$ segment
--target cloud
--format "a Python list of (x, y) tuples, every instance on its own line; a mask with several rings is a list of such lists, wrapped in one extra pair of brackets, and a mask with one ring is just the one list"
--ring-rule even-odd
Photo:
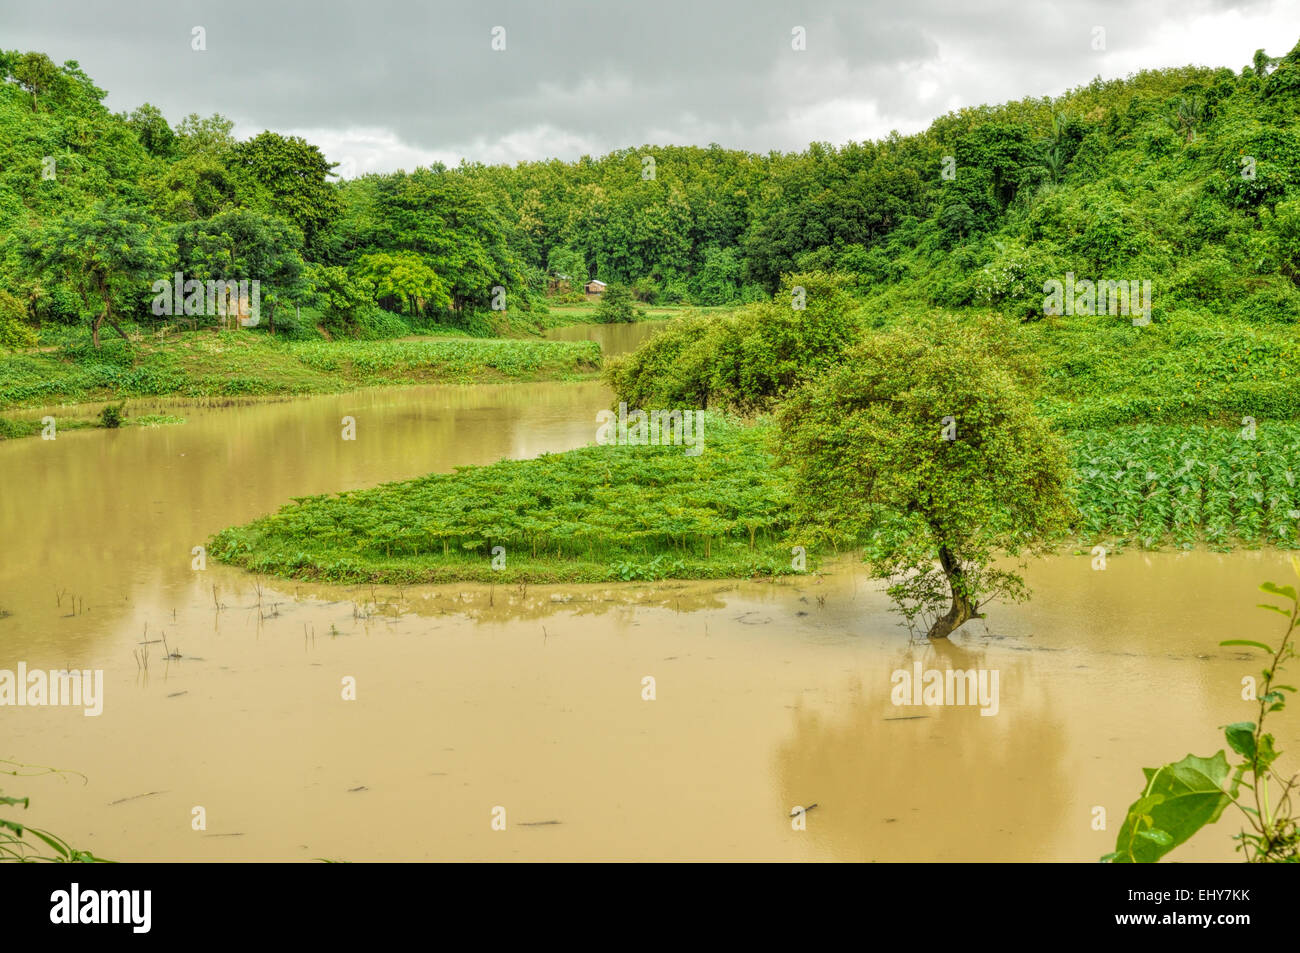
[[(488, 0), (271, 3), (264, 0), (137, 0), (128, 7), (89, 0), (52, 0), (41, 4), (7, 4), (0, 12), (0, 46), (44, 50), (59, 61), (74, 59), (109, 93), (108, 106), (122, 111), (152, 101), (174, 122), (191, 112), (227, 114), (243, 136), (268, 128), (304, 136), (358, 172), (391, 170), (436, 161), (510, 162), (549, 157), (570, 158), (650, 143), (719, 144), (756, 151), (801, 149), (811, 141), (841, 142), (918, 131), (949, 109), (1063, 92), (1093, 79), (1189, 62), (1240, 69), (1260, 46), (1280, 56), (1300, 38), (1300, 6), (1288, 0), (1154, 0), (1139, 6), (1124, 0), (1067, 0), (1027, 12), (1023, 0), (959, 1), (761, 0), (618, 2)], [(791, 30), (798, 25), (806, 32), (807, 49), (792, 50)], [(205, 28), (207, 49), (196, 52), (190, 42), (195, 26)], [(506, 50), (490, 48), (494, 26), (505, 27)], [(1093, 48), (1097, 27), (1105, 30), (1104, 49)]]

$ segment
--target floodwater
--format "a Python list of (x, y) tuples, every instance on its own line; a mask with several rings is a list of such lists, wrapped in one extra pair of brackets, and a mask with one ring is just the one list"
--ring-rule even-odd
[[(1254, 717), (1239, 682), (1263, 667), (1256, 654), (1217, 646), (1222, 638), (1275, 638), (1281, 617), (1255, 609), (1258, 582), (1292, 576), (1281, 553), (1128, 553), (1093, 571), (1090, 557), (1060, 556), (1030, 566), (1035, 600), (966, 626), (948, 645), (910, 645), (877, 587), (853, 562), (834, 563), (826, 575), (779, 580), (550, 587), (328, 587), (257, 578), (212, 562), (194, 570), (192, 550), (217, 530), (273, 510), (294, 496), (356, 487), (590, 443), (609, 395), (597, 382), (400, 388), (208, 410), (184, 408), (184, 426), (86, 431), (0, 443), (0, 668), (103, 670), (103, 714), (62, 707), (0, 707), (0, 758), (80, 773), (1, 779), (3, 791), (33, 799), (22, 820), (117, 860), (723, 859), (1093, 861), (1109, 850), (1146, 767), (1223, 747), (1218, 725)], [(924, 667), (997, 672), (997, 706), (894, 706), (892, 674)], [(1226, 818), (1171, 858), (1232, 860), (1236, 818)], [(1293, 709), (1274, 726), (1286, 765), (1300, 748)], [(342, 416), (356, 418), (356, 441), (340, 439)], [(1107, 831), (1094, 830), (1095, 807), (1107, 811)], [(798, 831), (790, 812), (814, 804)]]
[(647, 338), (668, 325), (668, 319), (630, 323), (608, 324), (578, 324), (549, 329), (543, 336), (548, 339), (569, 341), (594, 340), (601, 344), (603, 355), (615, 356), (632, 350)]

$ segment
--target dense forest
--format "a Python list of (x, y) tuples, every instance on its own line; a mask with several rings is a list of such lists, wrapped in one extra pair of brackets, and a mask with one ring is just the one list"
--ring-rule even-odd
[(524, 311), (544, 309), (547, 292), (595, 278), (628, 285), (642, 301), (707, 305), (768, 300), (785, 274), (814, 271), (850, 275), (852, 293), (873, 297), (880, 312), (923, 306), (988, 308), (1026, 321), (1042, 316), (1043, 281), (1065, 275), (1156, 278), (1153, 318), (1157, 323), (1191, 313), (1256, 322), (1294, 322), (1300, 315), (1300, 52), (1277, 60), (1261, 53), (1239, 72), (1188, 67), (1093, 83), (1059, 96), (967, 109), (938, 118), (925, 133), (838, 146), (816, 142), (802, 152), (759, 155), (727, 149), (645, 145), (596, 158), (419, 169), (340, 181), (316, 145), (270, 131), (237, 142), (229, 119), (191, 115), (173, 123), (150, 104), (116, 115), (103, 106), (105, 94), (74, 60), (57, 67), (44, 53), (0, 52), (0, 235), (0, 344), (13, 348), (36, 344), (44, 328), (150, 322), (153, 282), (182, 271), (187, 278), (251, 277), (260, 280), (265, 329), (295, 337), (321, 334), (390, 338), (433, 323), (486, 333), (496, 303)]

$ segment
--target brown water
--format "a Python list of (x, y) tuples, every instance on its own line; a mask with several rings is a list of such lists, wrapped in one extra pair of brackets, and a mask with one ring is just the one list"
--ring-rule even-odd
[(568, 341), (593, 340), (601, 343), (602, 351), (606, 356), (620, 355), (634, 349), (643, 341), (671, 323), (666, 320), (656, 320), (630, 323), (610, 324), (579, 324), (550, 329), (544, 335), (547, 339)]
[[(86, 777), (4, 778), (3, 790), (33, 798), (25, 820), (115, 859), (655, 859), (1094, 860), (1109, 849), (1146, 766), (1222, 747), (1217, 725), (1254, 716), (1238, 685), (1261, 661), (1216, 645), (1224, 637), (1273, 637), (1279, 618), (1255, 609), (1258, 581), (1291, 576), (1278, 553), (1122, 555), (1095, 572), (1088, 557), (1058, 557), (1032, 566), (1035, 600), (966, 627), (949, 645), (910, 646), (874, 583), (847, 562), (821, 578), (645, 586), (334, 588), (261, 580), (214, 563), (194, 572), (191, 551), (217, 530), (272, 510), (293, 496), (355, 487), (588, 443), (609, 396), (597, 383), (403, 388), (186, 413), (185, 426), (80, 432), (0, 443), (0, 667), (103, 669), (105, 702), (98, 718), (70, 708), (0, 708), (0, 757), (76, 770)], [(894, 707), (890, 674), (917, 661), (927, 668), (980, 668), (999, 672), (999, 713), (986, 718), (974, 707)], [(1227, 819), (1172, 856), (1183, 859), (1234, 859)], [(1300, 735), (1292, 710), (1278, 719), (1279, 746), (1293, 757)], [(161, 644), (150, 644), (147, 673), (132, 656), (147, 634), (183, 657), (164, 662)], [(792, 830), (791, 809), (816, 803), (802, 831)], [(1091, 829), (1093, 806), (1109, 810), (1109, 833)], [(356, 417), (357, 440), (340, 440), (341, 416)], [(206, 809), (206, 831), (191, 829), (194, 807)], [(506, 831), (492, 830), (492, 810), (505, 807)], [(643, 677), (655, 678), (656, 700), (642, 700)], [(356, 701), (342, 700), (344, 678), (356, 679)]]

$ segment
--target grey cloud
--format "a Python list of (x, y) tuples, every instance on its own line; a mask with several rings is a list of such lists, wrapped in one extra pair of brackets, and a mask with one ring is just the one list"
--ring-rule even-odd
[[(356, 141), (355, 130), (385, 130), (413, 155), (535, 157), (589, 147), (599, 150), (645, 144), (657, 132), (755, 150), (802, 148), (809, 139), (875, 138), (893, 127), (915, 130), (954, 106), (1060, 92), (1130, 59), (1145, 57), (1154, 38), (1195, 16), (1235, 16), (1275, 23), (1281, 6), (1272, 0), (1165, 0), (1139, 5), (1123, 0), (1068, 0), (1048, 6), (1008, 0), (986, 3), (751, 0), (590, 3), (570, 0), (328, 3), (188, 2), (59, 0), (42, 4), (8, 4), (0, 13), (0, 47), (44, 50), (57, 60), (75, 59), (105, 89), (115, 110), (153, 101), (175, 122), (188, 112), (219, 112), (239, 121), (239, 129), (317, 130), (336, 143)], [(1224, 48), (1216, 65), (1242, 66), (1250, 54)], [(807, 28), (807, 51), (791, 50), (791, 27)], [(1107, 28), (1107, 52), (1089, 46), (1093, 26)], [(490, 50), (490, 30), (506, 28), (507, 51)], [(191, 50), (191, 29), (205, 27), (207, 51)], [(1180, 62), (1176, 50), (1163, 49), (1158, 66)], [(1280, 42), (1272, 33), (1259, 36), (1259, 45)], [(366, 164), (399, 163), (371, 155)], [(1288, 49), (1300, 28), (1282, 39)]]

